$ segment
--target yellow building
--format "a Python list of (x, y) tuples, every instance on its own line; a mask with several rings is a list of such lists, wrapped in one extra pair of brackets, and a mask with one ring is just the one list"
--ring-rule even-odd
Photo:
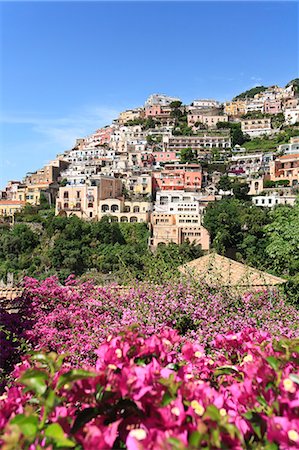
[(0, 216), (3, 217), (13, 217), (15, 213), (19, 211), (25, 206), (25, 202), (24, 201), (10, 200), (0, 200)]
[(99, 206), (99, 210), (98, 217), (100, 220), (103, 216), (107, 215), (111, 216), (111, 220), (117, 222), (148, 223), (150, 219), (150, 215), (151, 203), (142, 201), (127, 201), (122, 198), (117, 199), (107, 199), (100, 201)]
[(143, 108), (135, 108), (137, 109), (132, 109), (121, 112), (118, 118), (118, 123), (122, 125), (123, 125), (129, 121), (137, 119), (144, 118), (145, 117), (145, 113)]
[(127, 189), (130, 194), (146, 196), (151, 196), (152, 192), (152, 178), (151, 174), (143, 174), (139, 175), (132, 175), (127, 178), (123, 179), (125, 185)]
[(246, 114), (246, 102), (241, 100), (237, 100), (235, 101), (229, 102), (225, 104), (225, 109), (224, 107), (225, 114), (227, 114), (229, 116), (240, 116)]
[(210, 239), (208, 231), (201, 225), (201, 220), (199, 215), (189, 214), (172, 214), (156, 212), (152, 212), (151, 217), (152, 237), (150, 243), (151, 246), (154, 250), (158, 245), (162, 243), (166, 244), (173, 243), (180, 245), (187, 241), (201, 246), (203, 250), (209, 250), (210, 246)]

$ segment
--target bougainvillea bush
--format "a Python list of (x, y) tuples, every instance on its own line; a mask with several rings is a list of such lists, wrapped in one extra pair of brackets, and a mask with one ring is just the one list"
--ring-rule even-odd
[(277, 293), (269, 291), (236, 295), (200, 285), (178, 284), (159, 286), (140, 284), (130, 289), (120, 290), (117, 286), (97, 287), (90, 283), (80, 283), (72, 278), (62, 287), (54, 277), (41, 282), (28, 278), (25, 283), (22, 333), (19, 325), (18, 334), (30, 351), (15, 368), (10, 377), (11, 381), (1, 397), (0, 414), (1, 449), (9, 450), (22, 448), (31, 450), (64, 448), (89, 449), (126, 448), (130, 450), (165, 449), (250, 449), (283, 450), (299, 448), (299, 370), (298, 311), (283, 302)]
[(27, 311), (26, 318), (31, 317), (31, 326), (24, 335), (35, 347), (59, 353), (68, 353), (68, 360), (75, 365), (95, 363), (95, 351), (107, 336), (120, 330), (129, 325), (137, 325), (142, 332), (148, 335), (161, 331), (166, 326), (178, 330), (179, 334), (207, 346), (216, 335), (220, 333), (241, 331), (245, 326), (265, 330), (276, 336), (296, 337), (299, 329), (298, 318), (298, 310), (284, 303), (278, 294), (270, 291), (262, 291), (255, 294), (250, 293), (239, 296), (217, 291), (213, 292), (206, 286), (199, 287), (188, 284), (177, 284), (156, 286), (140, 284), (130, 289), (119, 290), (117, 286), (97, 287), (90, 283), (79, 283), (71, 277), (65, 286), (60, 285), (57, 279), (53, 277), (41, 282), (28, 277), (25, 281)]
[(268, 333), (246, 329), (241, 332), (217, 336), (213, 342), (214, 356), (207, 355), (201, 345), (183, 340), (176, 331), (165, 329), (158, 334), (147, 337), (133, 330), (128, 329), (114, 337), (110, 335), (97, 351), (97, 362), (93, 368), (72, 369), (62, 364), (63, 355), (36, 353), (15, 369), (16, 384), (3, 395), (0, 416), (2, 449), (49, 449), (58, 448), (111, 449), (126, 448), (130, 450), (167, 449), (244, 449), (299, 449), (299, 380), (298, 367), (299, 339), (274, 341)]

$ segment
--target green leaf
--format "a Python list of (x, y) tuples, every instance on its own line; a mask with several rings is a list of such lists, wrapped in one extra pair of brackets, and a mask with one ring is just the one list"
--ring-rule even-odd
[(239, 373), (239, 371), (236, 367), (228, 365), (223, 366), (219, 367), (214, 371), (215, 376), (218, 376), (226, 374), (229, 375), (235, 373)]
[(39, 370), (33, 369), (29, 369), (24, 373), (18, 381), (19, 381), (37, 394), (42, 395), (46, 392), (47, 388), (46, 381), (48, 379), (48, 375), (46, 373)]
[(246, 413), (245, 412), (244, 416), (250, 423), (254, 431), (260, 440), (261, 438), (262, 440), (262, 429), (263, 421), (261, 415), (253, 411), (250, 411)]
[(47, 397), (45, 401), (45, 405), (49, 408), (52, 408), (54, 406), (56, 397), (54, 392), (51, 388), (48, 393)]
[(169, 392), (170, 391), (166, 391), (163, 396), (161, 403), (161, 406), (165, 406), (169, 405), (174, 398)]
[(75, 443), (69, 439), (65, 437), (64, 431), (63, 430), (61, 426), (57, 423), (52, 423), (54, 424), (51, 424), (47, 427), (45, 432), (45, 436), (51, 439), (56, 443), (57, 447), (75, 447)]
[(263, 407), (268, 408), (269, 404), (268, 406), (268, 403), (263, 397), (259, 396), (257, 398), (258, 401)]
[(220, 432), (219, 428), (215, 428), (211, 430), (212, 440), (214, 444), (217, 448), (220, 448), (221, 444), (220, 436)]
[(26, 416), (23, 414), (19, 414), (14, 417), (10, 422), (10, 423), (18, 426), (23, 434), (28, 437), (34, 438), (36, 434), (38, 427), (38, 418), (35, 416)]
[(209, 418), (217, 422), (221, 419), (220, 413), (218, 409), (215, 405), (209, 405), (206, 409), (206, 411), (203, 417), (205, 418)]
[(201, 441), (202, 436), (198, 431), (194, 431), (191, 435), (189, 439), (189, 445), (196, 448), (199, 448), (199, 445)]
[(179, 439), (172, 437), (171, 436), (168, 440), (168, 441), (172, 446), (173, 449), (183, 449), (184, 447), (182, 443)]
[(294, 374), (290, 374), (289, 377), (291, 380), (297, 384), (299, 384), (299, 376)]
[(97, 376), (97, 374), (81, 369), (74, 369), (60, 376), (57, 382), (57, 389), (59, 389), (65, 385), (66, 384), (79, 380)]
[(280, 367), (280, 361), (276, 358), (272, 356), (270, 356), (266, 358), (267, 361), (272, 368), (276, 371), (278, 371)]

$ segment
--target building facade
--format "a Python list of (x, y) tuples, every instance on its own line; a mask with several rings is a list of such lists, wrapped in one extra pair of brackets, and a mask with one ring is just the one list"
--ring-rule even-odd
[(271, 127), (271, 119), (269, 118), (261, 118), (259, 119), (245, 119), (241, 121), (241, 128), (242, 132), (247, 134), (252, 137), (259, 136), (265, 134), (270, 135), (273, 131)]
[(153, 191), (162, 190), (192, 190), (196, 192), (200, 190), (202, 185), (202, 169), (200, 165), (196, 164), (177, 165), (175, 164), (172, 165), (168, 164), (160, 171), (155, 171), (152, 173), (153, 179)]
[(281, 156), (275, 159), (270, 165), (270, 178), (272, 181), (287, 180), (289, 181), (290, 186), (297, 186), (299, 182), (299, 153), (295, 154), (292, 154)]

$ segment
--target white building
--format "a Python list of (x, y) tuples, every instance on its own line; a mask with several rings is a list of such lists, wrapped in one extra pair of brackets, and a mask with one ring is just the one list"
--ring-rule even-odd
[(219, 108), (221, 105), (221, 103), (213, 99), (197, 99), (192, 102), (192, 106), (197, 109), (201, 110), (204, 109)]
[(289, 109), (285, 109), (284, 114), (285, 120), (288, 125), (293, 125), (298, 122), (299, 122), (299, 106), (294, 107), (296, 108)]
[(236, 175), (241, 175), (251, 176), (260, 172), (267, 173), (270, 171), (270, 163), (274, 158), (272, 153), (257, 153), (259, 154), (234, 155), (231, 157), (231, 161), (230, 165), (229, 174)]
[(278, 146), (278, 152), (285, 154), (295, 154), (299, 153), (299, 136), (294, 137), (290, 138), (290, 142), (287, 144), (282, 144)]
[(260, 136), (264, 134), (270, 135), (273, 131), (271, 127), (271, 119), (269, 118), (261, 118), (259, 119), (245, 119), (241, 121), (241, 128), (242, 132), (247, 134), (252, 137)]
[(256, 206), (267, 207), (272, 208), (278, 205), (287, 205), (294, 206), (295, 203), (298, 198), (296, 195), (280, 195), (277, 193), (273, 193), (270, 195), (264, 195), (256, 196), (252, 197), (252, 201)]
[(255, 112), (263, 112), (264, 108), (264, 100), (262, 99), (257, 99), (253, 98), (255, 99), (248, 99), (246, 102), (246, 113)]
[(164, 94), (153, 94), (149, 96), (145, 103), (145, 106), (153, 106), (157, 105), (162, 106), (168, 106), (171, 102), (176, 101), (180, 101), (180, 99), (176, 97), (171, 97)]
[(200, 219), (207, 204), (212, 201), (215, 201), (215, 196), (211, 195), (204, 195), (200, 193), (181, 191), (166, 191), (158, 191), (156, 195), (156, 200), (154, 206), (154, 212), (157, 212), (167, 214), (185, 214), (198, 216), (199, 220)]

